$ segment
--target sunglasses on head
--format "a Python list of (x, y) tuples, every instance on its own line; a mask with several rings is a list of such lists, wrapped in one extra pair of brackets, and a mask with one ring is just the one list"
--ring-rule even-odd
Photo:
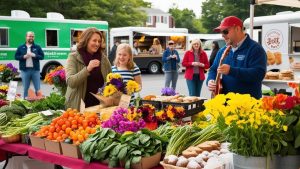
[(227, 29), (221, 31), (222, 34), (227, 35), (229, 32), (229, 30)]

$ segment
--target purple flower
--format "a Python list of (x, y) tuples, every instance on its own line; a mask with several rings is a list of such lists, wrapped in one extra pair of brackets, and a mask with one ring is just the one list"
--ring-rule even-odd
[(119, 109), (115, 110), (109, 120), (106, 121), (102, 123), (102, 127), (105, 128), (110, 128), (114, 130), (119, 133), (123, 133), (126, 131), (130, 131), (135, 132), (145, 127), (145, 123), (143, 119), (139, 119), (138, 121), (129, 121), (126, 117), (125, 119), (124, 114), (128, 113), (128, 110), (124, 108), (117, 108)]
[(111, 79), (110, 83), (115, 86), (118, 90), (122, 90), (124, 87), (124, 85), (121, 79)]
[(13, 70), (14, 66), (13, 67), (12, 63), (8, 63), (6, 66), (12, 70)]
[(166, 88), (162, 88), (161, 93), (163, 96), (172, 96), (176, 95), (176, 93), (174, 89), (173, 88), (165, 87)]

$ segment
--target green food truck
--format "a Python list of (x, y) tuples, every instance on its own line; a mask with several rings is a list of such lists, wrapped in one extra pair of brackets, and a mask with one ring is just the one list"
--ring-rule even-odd
[(41, 67), (41, 75), (44, 76), (48, 72), (55, 67), (59, 65), (65, 66), (67, 57), (71, 50), (75, 47), (79, 37), (83, 30), (89, 27), (95, 27), (101, 31), (104, 35), (105, 39), (102, 46), (106, 48), (108, 47), (107, 41), (108, 37), (108, 23), (105, 21), (77, 20), (69, 19), (64, 19), (64, 16), (58, 13), (51, 12), (47, 13), (47, 18), (35, 18), (31, 17), (27, 12), (19, 10), (11, 10), (11, 16), (0, 16), (0, 63), (4, 64), (11, 63), (18, 68), (19, 67), (18, 62), (14, 57), (17, 47), (25, 42), (26, 32), (31, 31), (35, 32), (35, 43), (41, 46), (43, 50), (45, 55), (44, 60), (40, 61)]

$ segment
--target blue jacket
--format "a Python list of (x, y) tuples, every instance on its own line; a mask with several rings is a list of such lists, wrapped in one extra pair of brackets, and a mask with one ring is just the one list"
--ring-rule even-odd
[[(234, 52), (231, 50), (227, 57), (225, 59), (223, 63), (230, 65), (230, 71), (228, 75), (223, 75), (221, 83), (223, 87), (222, 93), (227, 94), (225, 93), (231, 92), (243, 94), (249, 94), (253, 97), (258, 99), (262, 97), (262, 93), (261, 89), (262, 85), (262, 81), (264, 78), (266, 72), (267, 62), (267, 57), (264, 49), (258, 43), (254, 41), (247, 35), (246, 39), (238, 49)], [(217, 72), (218, 65), (221, 57), (223, 53), (226, 48), (226, 46), (218, 51), (215, 61), (208, 72), (207, 84), (209, 80), (215, 80)]]
[[(164, 51), (162, 59), (164, 71), (168, 72), (169, 71), (177, 71), (179, 67), (178, 63), (180, 62), (180, 58), (178, 53), (175, 49), (172, 51), (168, 48)], [(177, 57), (177, 59), (173, 58), (170, 58), (171, 54), (172, 56), (174, 53)]]
[[(43, 60), (44, 58), (44, 53), (39, 45), (37, 45), (33, 43), (31, 47), (31, 52), (35, 54), (37, 56), (33, 57), (32, 56), (33, 64), (33, 69), (36, 70), (40, 70), (40, 65), (39, 60)], [(25, 43), (17, 48), (17, 50), (15, 54), (15, 59), (18, 60), (19, 60), (19, 69), (22, 70), (26, 70), (26, 59), (24, 59), (24, 55), (26, 55), (27, 51), (27, 47)]]

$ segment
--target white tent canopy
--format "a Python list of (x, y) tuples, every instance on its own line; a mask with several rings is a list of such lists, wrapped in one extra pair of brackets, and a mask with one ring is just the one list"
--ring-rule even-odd
[(292, 7), (300, 8), (300, 0), (255, 0), (255, 4), (251, 4), (250, 7), (250, 37), (253, 37), (253, 26), (254, 10), (254, 5), (257, 4), (257, 5), (266, 4), (276, 5)]
[(256, 4), (267, 4), (278, 5), (282, 6), (295, 7), (300, 8), (300, 1), (298, 0), (256, 0)]

